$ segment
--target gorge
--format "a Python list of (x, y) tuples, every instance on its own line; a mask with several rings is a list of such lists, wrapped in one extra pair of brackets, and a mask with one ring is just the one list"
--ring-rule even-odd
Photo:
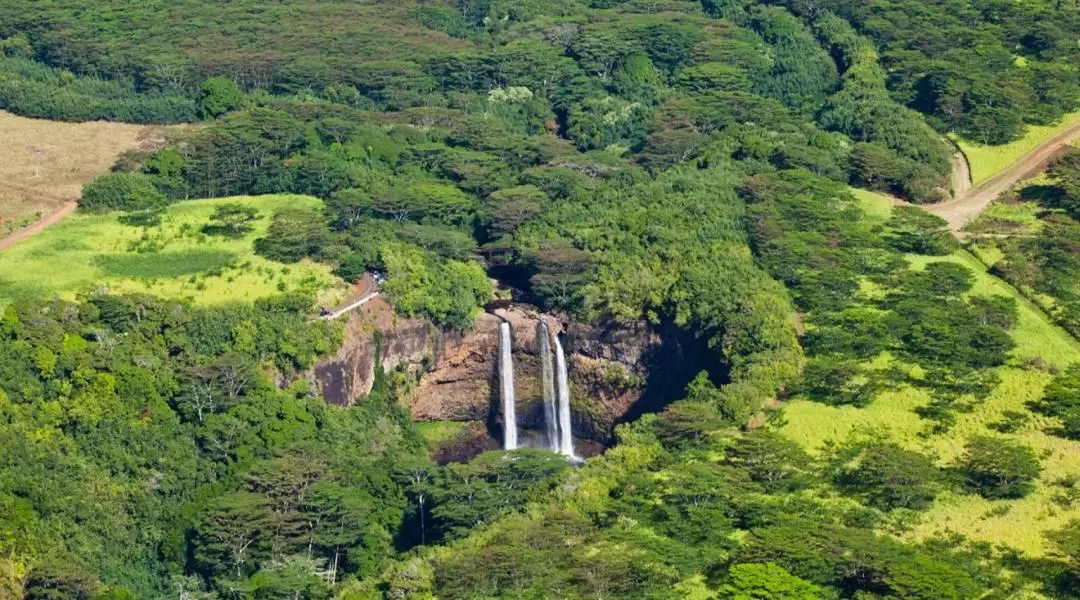
[[(542, 448), (571, 457), (589, 457), (613, 442), (613, 426), (664, 407), (703, 367), (704, 356), (693, 339), (673, 327), (635, 322), (602, 326), (585, 324), (541, 312), (528, 304), (516, 303), (511, 307), (494, 307), (478, 316), (474, 325), (463, 333), (440, 330), (422, 319), (393, 318), (386, 302), (378, 298), (351, 315), (344, 329), (345, 342), (337, 354), (318, 363), (307, 375), (312, 389), (334, 404), (347, 405), (359, 402), (372, 390), (377, 365), (405, 389), (401, 401), (414, 421), (472, 423), (465, 430), (471, 438), (452, 443), (471, 448), (468, 452), (448, 452), (457, 459), (482, 450), (517, 447)], [(504, 402), (513, 393), (513, 406)]]

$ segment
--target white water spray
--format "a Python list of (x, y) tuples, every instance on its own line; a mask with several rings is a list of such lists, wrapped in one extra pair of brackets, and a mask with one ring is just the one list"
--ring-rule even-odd
[(504, 449), (513, 450), (517, 448), (517, 428), (515, 408), (515, 401), (512, 357), (511, 352), (512, 348), (511, 331), (509, 323), (503, 321), (500, 326), (500, 335), (499, 350), (500, 356), (499, 369), (504, 416)]
[(544, 322), (540, 321), (537, 326), (537, 334), (541, 364), (541, 373), (544, 414), (548, 444), (548, 448), (553, 452), (558, 452), (560, 448), (556, 401), (553, 360), (548, 327)]
[(574, 449), (571, 424), (570, 405), (570, 392), (565, 355), (557, 334), (554, 339), (555, 343), (556, 377), (558, 396), (559, 452), (573, 459), (577, 459), (574, 453)]

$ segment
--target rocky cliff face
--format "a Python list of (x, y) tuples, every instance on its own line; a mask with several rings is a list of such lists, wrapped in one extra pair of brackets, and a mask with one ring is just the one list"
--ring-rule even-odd
[[(537, 323), (545, 322), (552, 334), (562, 335), (570, 372), (574, 437), (604, 444), (610, 441), (613, 425), (659, 407), (677, 396), (694, 372), (678, 336), (649, 328), (646, 324), (601, 327), (573, 322), (566, 323), (522, 304), (481, 314), (466, 334), (442, 332), (425, 321), (394, 318), (385, 302), (375, 300), (350, 316), (343, 346), (336, 355), (318, 364), (310, 375), (311, 384), (331, 402), (344, 406), (370, 392), (374, 380), (376, 331), (382, 332), (379, 353), (384, 370), (416, 374), (418, 381), (403, 401), (417, 421), (484, 421), (492, 431), (501, 431), (502, 419), (497, 372), (499, 325), (504, 319), (512, 325), (516, 403), (519, 428), (542, 431), (544, 427)], [(525, 430), (523, 440), (531, 438)]]

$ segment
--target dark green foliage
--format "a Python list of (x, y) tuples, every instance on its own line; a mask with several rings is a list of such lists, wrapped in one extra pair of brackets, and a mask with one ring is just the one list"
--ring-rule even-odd
[(171, 92), (139, 93), (131, 83), (120, 77), (114, 80), (77, 76), (66, 70), (52, 68), (25, 58), (6, 58), (0, 55), (0, 108), (22, 115), (64, 121), (81, 121), (104, 120), (143, 123), (180, 123), (195, 120), (195, 102), (183, 95)]
[(830, 468), (833, 474), (833, 482), (843, 493), (859, 497), (869, 506), (885, 511), (897, 509), (922, 510), (927, 509), (943, 486), (944, 480), (942, 472), (929, 457), (902, 448), (894, 443), (882, 442), (858, 442), (836, 450)]
[[(776, 175), (748, 177), (741, 192), (747, 198), (751, 237), (755, 252), (770, 273), (790, 286), (813, 327), (804, 338), (810, 358), (797, 390), (820, 403), (864, 405), (879, 391), (897, 383), (891, 375), (866, 369), (862, 363), (886, 350), (929, 371), (924, 378), (901, 377), (902, 382), (930, 389), (937, 399), (928, 409), (943, 423), (960, 407), (956, 402), (964, 393), (985, 397), (993, 387), (988, 369), (1004, 363), (1015, 344), (1007, 332), (1016, 322), (1016, 307), (1009, 299), (967, 296), (975, 279), (965, 266), (949, 261), (932, 262), (920, 271), (911, 270), (897, 250), (883, 240), (878, 229), (861, 221), (848, 193), (834, 184), (799, 172), (782, 172)], [(860, 294), (860, 279), (864, 277), (887, 290), (883, 296)]]
[(117, 219), (122, 224), (134, 227), (142, 227), (146, 228), (159, 226), (165, 210), (156, 208), (151, 209), (131, 212), (120, 215)]
[(1034, 490), (1035, 482), (1042, 470), (1035, 452), (1029, 447), (1011, 442), (1002, 438), (980, 436), (969, 440), (959, 466), (970, 488), (975, 492), (989, 499), (1021, 498), (1028, 495)]
[[(423, 452), (398, 409), (373, 398), (363, 408), (330, 410), (302, 386), (279, 390), (266, 377), (271, 370), (288, 379), (341, 342), (333, 327), (306, 321), (311, 300), (289, 297), (252, 305), (199, 309), (143, 296), (95, 296), (83, 304), (34, 301), (9, 306), (0, 324), (0, 402), (4, 407), (0, 494), (1, 534), (7, 549), (33, 559), (34, 567), (26, 580), (27, 594), (42, 598), (97, 598), (107, 585), (106, 598), (154, 597), (171, 591), (156, 564), (206, 577), (207, 582), (229, 586), (254, 573), (260, 586), (284, 585), (275, 574), (257, 575), (264, 566), (273, 571), (299, 553), (340, 573), (369, 573), (392, 552), (390, 540), (402, 520), (404, 495), (388, 474), (397, 459)], [(48, 402), (65, 407), (47, 423), (39, 408)], [(48, 443), (27, 443), (30, 431), (50, 431)], [(119, 498), (112, 491), (120, 487), (129, 491)]]
[(945, 256), (959, 249), (959, 243), (949, 230), (947, 221), (938, 216), (927, 213), (915, 207), (902, 206), (894, 208), (892, 216), (886, 224), (888, 231), (887, 239), (892, 247), (899, 251), (926, 255)]
[(581, 290), (593, 277), (593, 259), (587, 252), (571, 247), (544, 249), (537, 253), (535, 258), (536, 272), (531, 278), (530, 282), (535, 291), (542, 297), (551, 308), (576, 309), (581, 306)]
[(306, 257), (319, 254), (327, 240), (328, 233), (325, 228), (324, 222), (318, 214), (299, 209), (279, 209), (273, 216), (266, 237), (256, 240), (255, 245), (256, 253), (269, 259), (287, 263), (297, 262)]
[(1080, 253), (1076, 252), (1080, 234), (1080, 225), (1075, 218), (1080, 215), (1080, 153), (1070, 152), (1054, 160), (1046, 171), (1051, 180), (1050, 185), (1030, 185), (1020, 190), (1018, 199), (1036, 201), (1043, 210), (1038, 213), (1039, 222), (1033, 235), (1025, 235), (993, 240), (993, 244), (1000, 250), (1003, 256), (993, 267), (992, 271), (1027, 293), (1035, 293), (1051, 297), (1056, 305), (1051, 313), (1058, 323), (1075, 335), (1080, 334), (1080, 300), (1075, 283), (1080, 272)]
[(871, 402), (877, 390), (873, 380), (855, 360), (827, 358), (815, 358), (807, 363), (801, 383), (797, 390), (811, 399), (828, 405), (844, 405), (865, 406)]
[(807, 486), (813, 481), (813, 462), (810, 456), (795, 442), (775, 432), (757, 431), (751, 434), (738, 438), (728, 450), (728, 462), (746, 470), (751, 480), (761, 485), (764, 490), (770, 493), (798, 490)]
[(1073, 364), (1069, 366), (1064, 372), (1057, 376), (1046, 386), (1041, 399), (1036, 402), (1032, 403), (1032, 408), (1040, 413), (1060, 419), (1061, 425), (1059, 430), (1061, 435), (1070, 439), (1080, 439), (1080, 365)]
[(431, 519), (433, 530), (441, 537), (452, 539), (463, 537), (472, 529), (508, 513), (522, 508), (531, 495), (538, 494), (537, 487), (555, 480), (556, 476), (569, 468), (566, 458), (547, 452), (532, 450), (520, 450), (513, 453), (494, 451), (483, 454), (464, 464), (451, 464), (443, 472), (432, 497)]
[(1050, 195), (1050, 207), (1062, 209), (1074, 218), (1080, 215), (1080, 152), (1071, 151), (1052, 161), (1047, 170), (1047, 175), (1054, 183), (1057, 193)]
[(91, 600), (103, 597), (99, 593), (102, 585), (94, 577), (81, 570), (78, 566), (62, 562), (49, 562), (41, 565), (31, 570), (26, 580), (24, 596), (27, 600)]
[(199, 87), (198, 108), (200, 116), (204, 118), (214, 118), (222, 115), (241, 106), (244, 100), (243, 93), (233, 80), (222, 77), (215, 77), (205, 80)]
[(134, 211), (154, 210), (162, 208), (166, 202), (165, 196), (155, 188), (150, 178), (137, 171), (127, 173), (113, 173), (101, 176), (85, 186), (79, 201), (80, 208), (96, 212), (113, 210)]
[(772, 563), (764, 564), (737, 564), (729, 570), (719, 591), (721, 598), (732, 600), (815, 600), (822, 597), (823, 590), (817, 586), (792, 575), (780, 567)]
[(658, 417), (655, 424), (656, 436), (666, 447), (679, 448), (699, 446), (707, 443), (711, 438), (726, 422), (712, 404), (700, 401), (683, 400), (669, 405)]
[[(930, 8), (916, 3), (892, 0), (883, 4), (853, 0), (834, 0), (823, 5), (851, 23), (858, 32), (871, 38), (882, 51), (882, 60), (890, 74), (886, 80), (893, 98), (927, 115), (931, 123), (942, 132), (952, 130), (980, 143), (1003, 143), (1019, 137), (1025, 122), (1048, 123), (1076, 106), (1076, 96), (1059, 95), (1060, 88), (1075, 85), (1076, 73), (1069, 63), (1075, 60), (1076, 48), (1061, 42), (1063, 31), (1076, 31), (1078, 24), (1075, 10), (1060, 4), (1047, 3), (1007, 9), (981, 7), (960, 1), (940, 3)], [(786, 3), (796, 10), (805, 10), (804, 4)], [(1017, 54), (1024, 57), (1023, 63), (1014, 59)]]
[(836, 65), (806, 27), (787, 11), (774, 8), (755, 10), (751, 17), (751, 25), (771, 47), (771, 66), (769, 70), (754, 74), (756, 91), (765, 96), (773, 98), (796, 110), (814, 112), (839, 83), (839, 78)]
[(1080, 580), (1080, 521), (1074, 520), (1061, 529), (1050, 533), (1049, 537), (1056, 547), (1058, 555), (1065, 560), (1065, 573), (1058, 583), (1063, 592), (1074, 595), (1075, 586)]
[[(571, 597), (588, 597), (605, 596), (632, 598), (670, 596), (674, 581), (670, 572), (663, 569), (664, 563), (674, 560), (662, 543), (651, 543), (643, 536), (627, 533), (598, 531), (586, 518), (573, 512), (551, 509), (537, 519), (513, 518), (504, 522), (488, 545), (480, 548), (462, 548), (434, 562), (434, 585), (441, 593), (455, 598), (542, 598), (553, 589), (563, 590)], [(614, 551), (622, 544), (641, 545), (641, 549), (632, 553)], [(607, 551), (587, 553), (590, 548)]]
[(202, 227), (203, 233), (214, 235), (222, 235), (233, 238), (239, 238), (253, 230), (253, 222), (260, 218), (256, 208), (241, 204), (226, 204), (217, 206), (208, 223)]
[[(882, 532), (903, 529), (904, 510), (924, 510), (949, 483), (931, 458), (880, 440), (837, 448), (820, 463), (774, 428), (777, 402), (792, 394), (831, 404), (866, 405), (883, 390), (915, 385), (931, 397), (917, 412), (941, 429), (992, 391), (1012, 348), (1018, 308), (1009, 298), (972, 296), (972, 273), (949, 260), (912, 270), (903, 254), (948, 255), (958, 246), (940, 220), (912, 208), (897, 209), (887, 224), (869, 224), (846, 188), (851, 183), (926, 203), (948, 194), (949, 149), (911, 106), (928, 114), (936, 127), (981, 140), (1009, 140), (1028, 122), (1047, 122), (1075, 103), (1075, 10), (1066, 6), (974, 6), (828, 0), (823, 5), (627, 0), (223, 3), (27, 3), (1, 6), (1, 91), (26, 90), (27, 110), (76, 118), (125, 107), (208, 119), (98, 185), (85, 207), (152, 213), (164, 200), (283, 192), (324, 198), (323, 213), (284, 210), (274, 215), (256, 251), (277, 261), (323, 260), (351, 280), (374, 268), (388, 276), (381, 291), (397, 312), (464, 333), (492, 295), (490, 276), (513, 288), (513, 298), (602, 327), (655, 327), (684, 374), (648, 373), (642, 389), (659, 413), (616, 427), (618, 443), (580, 468), (544, 451), (489, 452), (465, 464), (432, 465), (396, 397), (416, 379), (384, 371), (377, 348), (373, 393), (349, 408), (330, 407), (310, 394), (306, 370), (340, 343), (338, 328), (310, 317), (314, 299), (294, 295), (247, 305), (195, 308), (139, 296), (92, 296), (81, 304), (22, 300), (0, 319), (0, 538), (4, 553), (29, 560), (28, 593), (126, 597), (365, 598), (1003, 598), (1026, 583), (1021, 569), (1000, 577), (1000, 555), (955, 538), (918, 544)], [(960, 472), (987, 497), (1022, 496), (1039, 473), (1031, 450), (973, 440)], [(1023, 275), (1038, 256), (1047, 260), (1030, 281), (1065, 291), (1072, 273), (1068, 250), (1077, 238), (1068, 221), (1047, 219), (1047, 233), (1002, 267)], [(143, 255), (105, 268), (142, 277), (232, 260), (201, 252), (171, 263)], [(237, 236), (253, 227), (249, 208), (221, 204), (205, 232)], [(1068, 218), (1074, 164), (1062, 161), (1046, 208)], [(1072, 371), (1051, 385), (1040, 409), (1065, 419)], [(591, 420), (594, 406), (575, 387), (575, 419)], [(70, 73), (25, 62), (30, 55)]]
[(140, 254), (102, 255), (96, 256), (93, 263), (104, 270), (105, 275), (113, 277), (143, 279), (172, 278), (218, 270), (236, 263), (236, 254), (224, 250), (193, 249), (173, 252)]
[(816, 584), (832, 586), (839, 589), (843, 595), (874, 593), (929, 600), (936, 598), (959, 599), (977, 595), (980, 585), (972, 566), (954, 558), (937, 556), (921, 548), (906, 547), (886, 537), (880, 537), (867, 530), (814, 521), (804, 515), (779, 519), (767, 526), (754, 529), (736, 558), (739, 563), (774, 563), (796, 576)]

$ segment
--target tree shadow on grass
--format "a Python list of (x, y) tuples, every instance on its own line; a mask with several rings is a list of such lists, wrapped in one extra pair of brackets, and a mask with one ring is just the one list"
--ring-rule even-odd
[(103, 269), (106, 276), (139, 279), (170, 278), (196, 274), (224, 268), (236, 261), (238, 255), (224, 250), (195, 249), (175, 252), (158, 252), (146, 254), (114, 255), (99, 255), (94, 257), (92, 263)]

